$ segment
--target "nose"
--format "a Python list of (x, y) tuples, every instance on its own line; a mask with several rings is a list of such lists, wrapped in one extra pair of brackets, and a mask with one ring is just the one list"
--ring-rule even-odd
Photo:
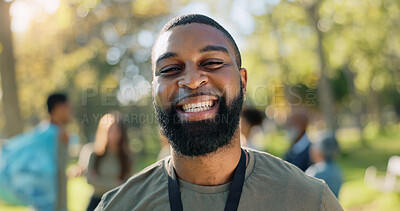
[(200, 70), (194, 69), (196, 68), (187, 68), (185, 71), (184, 75), (182, 77), (178, 82), (179, 89), (180, 88), (185, 88), (194, 90), (208, 83), (208, 77)]

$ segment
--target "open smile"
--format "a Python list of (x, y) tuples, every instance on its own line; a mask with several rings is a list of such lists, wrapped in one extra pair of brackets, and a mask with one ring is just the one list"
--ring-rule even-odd
[(217, 97), (213, 96), (203, 95), (198, 96), (186, 98), (177, 104), (176, 109), (178, 111), (178, 115), (180, 116), (182, 120), (191, 121), (196, 121), (208, 119), (213, 118), (216, 114), (218, 109), (218, 105), (219, 101)]

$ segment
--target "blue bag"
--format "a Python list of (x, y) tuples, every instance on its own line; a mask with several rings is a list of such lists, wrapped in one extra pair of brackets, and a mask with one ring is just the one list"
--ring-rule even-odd
[(47, 123), (38, 125), (32, 130), (21, 134), (6, 140), (0, 152), (0, 199), (13, 204), (31, 205), (38, 210), (55, 210), (57, 197), (57, 149), (59, 128), (56, 125)]

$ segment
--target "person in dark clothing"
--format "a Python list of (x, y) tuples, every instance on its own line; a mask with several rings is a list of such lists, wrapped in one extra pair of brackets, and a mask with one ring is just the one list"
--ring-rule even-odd
[(263, 113), (255, 108), (249, 107), (245, 108), (242, 109), (241, 116), (240, 124), (241, 132), (241, 140), (242, 146), (245, 146), (253, 149), (260, 150), (261, 150), (254, 142), (254, 136), (259, 132), (261, 132), (261, 127), (264, 117)]
[(289, 137), (290, 147), (286, 154), (284, 155), (284, 159), (289, 162), (293, 164), (299, 168), (304, 172), (312, 163), (310, 157), (309, 151), (311, 143), (307, 135), (306, 131), (308, 124), (308, 115), (304, 112), (296, 112), (291, 115), (288, 120), (287, 128), (287, 132)]

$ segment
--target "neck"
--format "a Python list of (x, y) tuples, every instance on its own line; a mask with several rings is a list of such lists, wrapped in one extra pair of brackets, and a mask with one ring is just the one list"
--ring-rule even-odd
[(198, 185), (208, 186), (212, 186), (224, 184), (232, 180), (235, 169), (239, 162), (241, 154), (240, 138), (239, 134), (240, 130), (237, 130), (229, 145), (220, 148), (216, 151), (203, 156), (191, 157), (180, 155), (174, 151), (172, 153), (172, 163), (175, 169), (177, 176), (181, 179), (190, 183)]

